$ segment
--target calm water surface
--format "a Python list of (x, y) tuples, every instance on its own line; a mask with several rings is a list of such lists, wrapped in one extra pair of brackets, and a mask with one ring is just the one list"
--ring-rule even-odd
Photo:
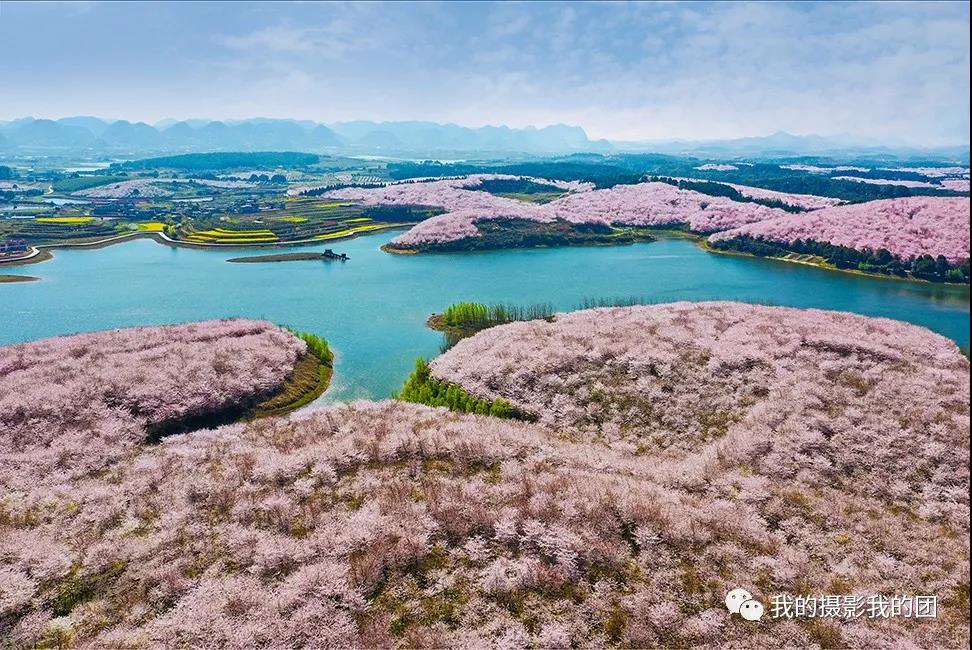
[(395, 256), (378, 250), (394, 233), (385, 233), (328, 245), (351, 256), (350, 262), (292, 262), (269, 264), (230, 264), (224, 260), (249, 252), (175, 249), (143, 239), (92, 251), (60, 250), (50, 262), (18, 268), (12, 272), (42, 277), (41, 282), (0, 284), (0, 344), (83, 331), (234, 316), (262, 318), (325, 335), (337, 353), (335, 380), (323, 399), (383, 398), (399, 388), (418, 357), (437, 355), (442, 337), (424, 326), (427, 316), (458, 300), (525, 303), (548, 302), (562, 310), (575, 308), (584, 298), (637, 296), (656, 301), (730, 299), (842, 310), (911, 321), (968, 345), (970, 336), (969, 289), (860, 277), (786, 263), (706, 253), (687, 240), (671, 239), (631, 246), (500, 251), (469, 254)]

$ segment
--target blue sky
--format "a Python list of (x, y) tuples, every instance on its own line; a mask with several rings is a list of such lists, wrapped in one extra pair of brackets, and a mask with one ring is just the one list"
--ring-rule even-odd
[(321, 121), (421, 119), (470, 125), (497, 124), (517, 125), (581, 124), (591, 136), (618, 139), (717, 138), (767, 134), (780, 129), (795, 133), (849, 134), (917, 144), (949, 144), (969, 142), (969, 3), (648, 3), (462, 3), (368, 4), (314, 3), (21, 3), (5, 1), (0, 2), (0, 120), (29, 115), (48, 117), (88, 114), (124, 119), (286, 117)]

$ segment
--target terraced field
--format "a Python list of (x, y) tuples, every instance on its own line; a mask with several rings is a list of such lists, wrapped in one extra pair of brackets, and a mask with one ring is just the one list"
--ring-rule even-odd
[(265, 229), (243, 230), (234, 230), (220, 227), (207, 230), (189, 230), (182, 239), (193, 243), (250, 244), (271, 243), (280, 240), (272, 231)]
[(11, 219), (0, 220), (0, 234), (13, 238), (27, 240), (31, 245), (65, 243), (109, 237), (118, 234), (115, 221), (96, 219), (88, 217), (52, 217), (50, 218), (20, 219), (15, 220)]
[(49, 224), (74, 225), (78, 225), (87, 224), (93, 221), (93, 217), (39, 217), (34, 220), (38, 223)]
[(374, 222), (369, 219), (359, 220), (354, 223), (343, 221), (324, 221), (295, 223), (283, 221), (277, 223), (269, 228), (253, 229), (234, 229), (221, 227), (204, 230), (184, 230), (181, 240), (198, 244), (221, 244), (256, 245), (295, 241), (321, 241), (344, 238), (363, 233), (383, 229), (397, 225), (392, 223)]
[[(431, 215), (429, 211), (419, 209), (415, 212), (404, 210), (392, 213), (382, 208), (366, 207), (354, 202), (338, 201), (324, 201), (317, 197), (287, 197), (280, 208), (261, 211), (252, 218), (226, 215), (216, 224), (212, 221), (203, 221), (194, 226), (184, 226), (181, 232), (180, 240), (196, 244), (211, 244), (262, 245), (296, 241), (324, 241), (343, 238), (397, 226), (407, 222), (414, 222)], [(410, 221), (401, 221), (402, 217)]]

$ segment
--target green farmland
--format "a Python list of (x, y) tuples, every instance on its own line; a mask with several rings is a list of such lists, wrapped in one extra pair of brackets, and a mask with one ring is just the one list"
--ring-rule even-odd
[(49, 245), (93, 241), (119, 235), (118, 222), (113, 220), (104, 220), (87, 217), (54, 217), (52, 218), (20, 219), (8, 219), (0, 220), (0, 238), (25, 239), (30, 245)]
[(435, 210), (419, 207), (378, 208), (362, 206), (353, 202), (325, 201), (317, 197), (287, 197), (278, 208), (264, 209), (253, 215), (224, 215), (208, 219), (197, 219), (183, 225), (179, 231), (179, 239), (192, 244), (241, 245), (270, 245), (289, 242), (329, 241), (416, 222), (434, 214)]

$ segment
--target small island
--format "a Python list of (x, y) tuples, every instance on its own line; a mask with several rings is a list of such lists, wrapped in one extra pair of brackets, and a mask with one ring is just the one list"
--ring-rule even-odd
[(0, 283), (10, 283), (27, 282), (38, 281), (40, 278), (34, 276), (30, 276), (7, 274), (0, 274)]
[(332, 260), (346, 261), (350, 259), (346, 254), (340, 253), (334, 253), (332, 250), (328, 249), (323, 252), (287, 253), (264, 255), (248, 256), (227, 259), (228, 262), (237, 263), (265, 263), (295, 261), (319, 261), (323, 260), (327, 261)]

